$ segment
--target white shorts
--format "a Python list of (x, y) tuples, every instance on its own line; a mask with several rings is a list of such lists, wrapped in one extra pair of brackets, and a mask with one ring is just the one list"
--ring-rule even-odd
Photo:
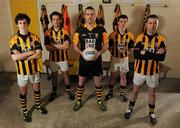
[(66, 61), (56, 62), (50, 61), (50, 68), (51, 72), (57, 72), (59, 69), (59, 67), (61, 71), (64, 72), (69, 70), (69, 67), (67, 59)]
[(31, 75), (19, 75), (18, 73), (17, 77), (18, 85), (21, 87), (26, 86), (29, 80), (30, 82), (30, 83), (34, 84), (35, 83), (39, 83), (41, 81), (40, 74), (41, 73), (37, 72)]
[(157, 74), (149, 76), (151, 75), (146, 76), (148, 75), (143, 75), (135, 72), (134, 75), (133, 81), (135, 85), (139, 86), (144, 85), (142, 84), (146, 81), (147, 86), (150, 87), (155, 87), (158, 85), (158, 81), (159, 77), (158, 79), (159, 75)]
[(110, 71), (113, 72), (119, 71), (122, 72), (127, 73), (129, 70), (129, 62), (128, 57), (123, 58), (119, 59), (121, 58), (111, 58), (110, 67)]

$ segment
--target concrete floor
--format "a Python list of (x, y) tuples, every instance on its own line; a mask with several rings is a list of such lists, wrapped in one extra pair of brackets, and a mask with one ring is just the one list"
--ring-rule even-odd
[[(95, 93), (93, 85), (92, 80), (89, 80), (86, 85), (85, 91), (83, 96), (84, 104), (82, 108), (78, 112), (73, 112), (72, 110), (74, 103), (68, 99), (67, 99), (61, 76), (59, 79), (60, 86), (58, 90), (59, 95), (57, 99), (49, 104), (48, 99), (51, 87), (51, 81), (47, 80), (45, 75), (42, 75), (42, 86), (41, 90), (44, 101), (49, 112), (48, 115), (42, 115), (32, 107), (34, 105), (33, 94), (31, 86), (29, 86), (28, 99), (28, 109), (31, 109), (32, 113), (32, 123), (25, 123), (22, 118), (21, 109), (18, 98), (18, 88), (16, 80), (16, 73), (0, 73), (0, 128), (147, 128), (151, 127), (156, 128), (180, 128), (180, 79), (165, 79), (161, 80), (158, 89), (156, 105), (156, 114), (158, 122), (157, 125), (153, 126), (150, 124), (148, 116), (147, 90), (147, 86), (143, 86), (136, 104), (134, 112), (130, 120), (125, 120), (123, 117), (124, 113), (128, 107), (128, 103), (124, 103), (120, 101), (119, 94), (119, 88), (117, 83), (114, 89), (115, 95), (113, 99), (105, 102), (107, 106), (108, 110), (106, 112), (102, 112), (97, 106)], [(110, 78), (107, 77), (103, 79), (104, 94), (108, 92), (107, 85)], [(77, 82), (77, 78), (71, 78), (71, 81), (75, 89)], [(128, 93), (132, 85), (129, 85), (127, 91)]]

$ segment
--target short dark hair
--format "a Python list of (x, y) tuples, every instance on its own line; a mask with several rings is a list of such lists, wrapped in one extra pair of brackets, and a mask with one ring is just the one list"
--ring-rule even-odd
[(147, 22), (149, 18), (154, 18), (159, 19), (157, 15), (153, 14), (152, 14), (148, 16), (146, 20), (146, 22)]
[(31, 20), (27, 14), (23, 13), (18, 13), (15, 18), (15, 22), (17, 26), (19, 20), (26, 20), (27, 23), (30, 24)]
[(52, 17), (55, 16), (59, 16), (61, 20), (62, 18), (63, 20), (63, 15), (56, 11), (53, 11), (50, 15), (50, 19), (52, 22)]
[(95, 9), (91, 6), (89, 6), (85, 8), (85, 12), (87, 10), (94, 10), (95, 12)]
[(123, 19), (127, 19), (128, 21), (128, 16), (124, 14), (122, 14), (118, 17), (118, 21), (122, 18)]

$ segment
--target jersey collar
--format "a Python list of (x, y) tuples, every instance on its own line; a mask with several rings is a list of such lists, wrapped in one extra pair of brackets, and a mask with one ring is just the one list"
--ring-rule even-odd
[(92, 29), (88, 28), (87, 24), (85, 22), (84, 27), (85, 28), (86, 28), (91, 31), (93, 29), (96, 27), (97, 27), (97, 24), (95, 22), (94, 24), (92, 28)]

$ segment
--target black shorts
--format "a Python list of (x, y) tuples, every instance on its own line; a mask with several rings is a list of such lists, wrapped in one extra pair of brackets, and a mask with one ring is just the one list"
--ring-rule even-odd
[(86, 77), (89, 76), (99, 76), (103, 74), (102, 65), (102, 61), (93, 61), (95, 62), (91, 61), (87, 62), (88, 61), (84, 62), (80, 61), (79, 66), (79, 75), (82, 76)]

